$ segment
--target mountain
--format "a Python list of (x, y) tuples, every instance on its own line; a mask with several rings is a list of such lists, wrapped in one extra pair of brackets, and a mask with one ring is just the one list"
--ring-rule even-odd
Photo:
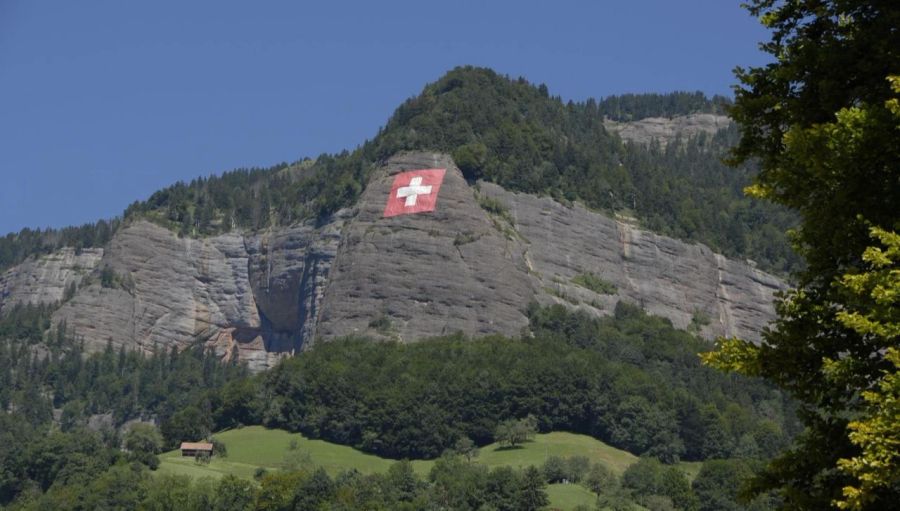
[[(11, 324), (29, 324), (32, 338), (61, 329), (82, 339), (90, 351), (111, 343), (146, 352), (204, 342), (225, 358), (238, 357), (258, 370), (319, 340), (354, 334), (407, 341), (454, 332), (517, 334), (529, 324), (524, 310), (530, 302), (563, 304), (599, 315), (609, 314), (622, 299), (708, 337), (724, 335), (754, 338), (773, 316), (771, 297), (786, 284), (750, 262), (722, 256), (757, 257), (762, 268), (783, 269), (794, 263), (782, 233), (792, 218), (781, 210), (750, 202), (739, 194), (754, 170), (728, 170), (719, 162), (736, 133), (713, 101), (704, 113), (690, 113), (696, 95), (566, 104), (539, 87), (482, 69), (460, 67), (426, 88), (421, 95), (404, 103), (375, 138), (351, 152), (265, 169), (236, 171), (169, 187), (128, 208), (123, 219), (59, 231), (23, 231), (0, 242), (0, 314)], [(386, 218), (382, 214), (396, 173), (421, 168), (447, 169), (435, 212)], [(661, 113), (657, 119), (624, 120), (637, 114)], [(617, 121), (608, 117), (614, 104)]]
[[(533, 300), (543, 304), (558, 302), (599, 314), (610, 314), (619, 299), (641, 304), (648, 312), (669, 318), (678, 328), (694, 327), (705, 336), (728, 335), (754, 338), (772, 317), (771, 296), (785, 285), (778, 279), (746, 264), (728, 259), (699, 244), (689, 244), (642, 230), (626, 219), (618, 220), (574, 204), (568, 206), (549, 198), (513, 192), (488, 182), (469, 184), (451, 158), (441, 153), (406, 152), (389, 159), (373, 173), (356, 206), (343, 209), (325, 219), (245, 233), (231, 232), (199, 239), (183, 237), (147, 220), (134, 220), (118, 230), (106, 247), (82, 251), (78, 256), (69, 248), (8, 270), (0, 281), (0, 311), (9, 311), (16, 303), (61, 300), (74, 282), (76, 290), (51, 314), (51, 325), (63, 323), (93, 350), (101, 350), (109, 342), (146, 352), (205, 341), (226, 357), (236, 355), (256, 368), (266, 368), (282, 355), (305, 348), (317, 339), (356, 335), (412, 340), (459, 331), (472, 335), (495, 333), (514, 335), (528, 324), (524, 306)], [(447, 168), (435, 212), (386, 218), (382, 215), (395, 173), (420, 168)]]

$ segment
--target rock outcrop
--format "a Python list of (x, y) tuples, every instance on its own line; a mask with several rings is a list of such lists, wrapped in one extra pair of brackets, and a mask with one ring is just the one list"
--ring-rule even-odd
[(183, 347), (195, 342), (206, 342), (226, 357), (238, 356), (256, 368), (268, 367), (281, 356), (300, 348), (304, 339), (312, 334), (323, 282), (337, 246), (340, 219), (318, 228), (308, 224), (245, 236), (233, 233), (202, 239), (179, 238), (167, 229), (141, 220), (121, 229), (107, 248), (99, 265), (113, 272), (115, 285), (104, 287), (98, 279), (83, 287), (54, 314), (54, 321), (65, 320), (69, 329), (84, 338), (89, 349), (102, 349), (108, 342), (147, 352), (172, 346)]
[[(486, 212), (479, 207), (473, 191), (449, 157), (440, 154), (412, 153), (393, 158), (373, 176), (358, 204), (358, 214), (347, 225), (326, 292), (318, 329), (323, 338), (357, 334), (395, 338), (404, 341), (461, 331), (473, 335), (492, 333), (517, 334), (527, 323), (522, 310), (534, 294), (520, 246), (507, 238), (495, 228)], [(382, 218), (394, 175), (402, 171), (424, 168), (447, 168), (435, 212)]]
[[(486, 182), (472, 187), (447, 155), (419, 152), (396, 155), (375, 172), (356, 206), (320, 223), (305, 223), (253, 233), (230, 233), (202, 239), (181, 238), (159, 225), (139, 220), (120, 229), (106, 248), (76, 252), (68, 249), (23, 263), (0, 276), (0, 311), (21, 302), (64, 303), (54, 312), (53, 322), (62, 320), (95, 351), (110, 342), (146, 352), (204, 342), (224, 358), (237, 357), (259, 370), (317, 341), (353, 334), (409, 341), (460, 331), (470, 335), (497, 333), (517, 336), (528, 323), (524, 310), (528, 302), (560, 303), (599, 315), (612, 313), (618, 299), (630, 301), (671, 320), (675, 326), (696, 328), (703, 336), (732, 335), (754, 339), (773, 316), (772, 297), (785, 283), (742, 262), (727, 259), (698, 244), (689, 244), (642, 230), (631, 223), (546, 198), (511, 192)], [(400, 171), (425, 168), (446, 168), (435, 211), (384, 218), (383, 213), (394, 176)], [(591, 289), (577, 278), (588, 274), (606, 283), (604, 289)], [(66, 288), (77, 282), (75, 296), (66, 296)], [(488, 199), (494, 206), (486, 209), (479, 205)]]
[(41, 303), (50, 304), (62, 301), (66, 296), (66, 290), (79, 285), (85, 277), (95, 269), (103, 256), (103, 248), (93, 248), (77, 251), (73, 248), (67, 247), (50, 254), (30, 259), (0, 274), (0, 313), (6, 312), (9, 308), (21, 303)]
[[(567, 207), (551, 199), (507, 191), (493, 184), (483, 183), (482, 191), (508, 207), (516, 228), (523, 239), (531, 276), (538, 280), (541, 302), (551, 300), (561, 303), (577, 302), (576, 306), (602, 314), (610, 314), (618, 300), (623, 299), (641, 306), (650, 313), (668, 318), (680, 329), (695, 324), (707, 338), (724, 335), (758, 340), (760, 330), (773, 318), (773, 293), (786, 287), (782, 281), (745, 263), (729, 260), (700, 244), (690, 244), (643, 230), (628, 221), (616, 220), (577, 205)], [(608, 294), (592, 291), (573, 282), (576, 276), (591, 273), (614, 287), (616, 292)]]
[(622, 139), (641, 144), (647, 144), (654, 140), (658, 141), (663, 147), (678, 136), (689, 137), (702, 133), (713, 134), (731, 124), (731, 119), (726, 116), (714, 114), (699, 113), (669, 118), (661, 117), (651, 117), (629, 122), (619, 122), (607, 119), (604, 123), (607, 130), (617, 133)]

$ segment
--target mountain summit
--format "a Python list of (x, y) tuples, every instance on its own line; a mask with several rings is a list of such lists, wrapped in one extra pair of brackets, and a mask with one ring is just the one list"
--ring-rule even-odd
[[(352, 335), (408, 341), (454, 332), (517, 335), (527, 324), (528, 303), (558, 303), (596, 315), (611, 314), (619, 300), (632, 303), (705, 336), (729, 335), (754, 339), (773, 316), (772, 295), (785, 284), (751, 264), (725, 256), (761, 257), (761, 268), (783, 269), (791, 260), (775, 233), (790, 220), (781, 211), (747, 202), (738, 192), (753, 170), (731, 171), (718, 162), (735, 134), (719, 103), (691, 94), (612, 98), (576, 104), (551, 97), (547, 90), (479, 68), (457, 68), (402, 105), (375, 138), (354, 151), (261, 170), (236, 171), (167, 188), (128, 208), (123, 219), (59, 231), (27, 231), (6, 237), (0, 245), (6, 271), (0, 277), (0, 312), (7, 314), (28, 304), (38, 307), (44, 331), (63, 326), (96, 351), (111, 343), (147, 352), (197, 343), (212, 345), (225, 358), (237, 357), (260, 369), (321, 339)], [(411, 205), (417, 214), (402, 214)]]

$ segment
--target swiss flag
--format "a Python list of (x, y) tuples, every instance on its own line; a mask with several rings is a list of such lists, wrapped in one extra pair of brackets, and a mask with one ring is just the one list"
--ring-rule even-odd
[(386, 218), (400, 215), (434, 211), (436, 206), (438, 193), (444, 177), (446, 169), (423, 169), (399, 173), (395, 176), (383, 215)]

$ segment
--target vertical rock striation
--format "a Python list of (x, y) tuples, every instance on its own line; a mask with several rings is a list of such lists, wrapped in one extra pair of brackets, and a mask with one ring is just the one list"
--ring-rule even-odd
[(61, 301), (65, 298), (66, 290), (79, 285), (83, 279), (93, 271), (103, 256), (103, 248), (91, 248), (77, 251), (69, 246), (51, 254), (29, 259), (17, 266), (7, 270), (0, 275), (0, 314), (17, 304), (50, 304)]
[[(729, 260), (700, 244), (691, 244), (642, 230), (630, 222), (617, 220), (576, 205), (567, 208), (551, 199), (511, 192), (485, 182), (481, 187), (484, 193), (507, 205), (517, 229), (526, 241), (528, 257), (534, 271), (541, 283), (542, 301), (551, 300), (571, 305), (571, 300), (560, 299), (559, 295), (572, 298), (583, 308), (603, 314), (609, 314), (618, 300), (623, 299), (639, 305), (650, 313), (668, 318), (680, 329), (696, 324), (701, 334), (709, 338), (722, 335), (758, 340), (760, 331), (774, 316), (772, 301), (775, 292), (787, 288), (780, 279), (756, 269), (747, 263)], [(614, 294), (600, 294), (576, 285), (571, 279), (589, 272), (616, 286)]]
[[(347, 224), (323, 302), (317, 333), (324, 338), (352, 335), (364, 335), (408, 341), (460, 331), (472, 335), (495, 333), (515, 334), (528, 324), (522, 310), (534, 294), (518, 244), (509, 240), (494, 228), (488, 216), (478, 205), (472, 190), (450, 158), (443, 154), (415, 152), (394, 157), (375, 173), (360, 200), (355, 218)], [(441, 167), (447, 170), (438, 196), (436, 211), (386, 218), (382, 216), (394, 176), (399, 171)]]
[[(0, 312), (20, 303), (62, 303), (53, 315), (54, 322), (64, 320), (92, 351), (102, 349), (109, 342), (145, 352), (204, 343), (225, 358), (237, 357), (256, 369), (265, 369), (281, 357), (313, 345), (315, 341), (354, 334), (406, 342), (449, 333), (518, 335), (528, 324), (525, 309), (529, 302), (558, 303), (599, 315), (611, 314), (618, 300), (629, 301), (707, 337), (722, 335), (758, 339), (760, 330), (773, 318), (772, 297), (785, 283), (744, 263), (724, 258), (706, 247), (660, 236), (577, 205), (568, 207), (548, 198), (510, 192), (488, 182), (472, 188), (448, 156), (437, 153), (415, 152), (396, 155), (375, 171), (357, 206), (318, 223), (309, 222), (252, 233), (233, 232), (203, 239), (181, 238), (157, 224), (137, 220), (120, 229), (105, 249), (61, 250), (51, 255), (30, 259), (0, 276)], [(441, 167), (447, 169), (434, 212), (382, 217), (394, 176), (401, 171)], [(605, 289), (594, 289), (574, 282), (587, 273), (604, 282)], [(503, 205), (507, 212), (479, 206), (486, 197)], [(76, 283), (74, 297), (65, 294)]]

